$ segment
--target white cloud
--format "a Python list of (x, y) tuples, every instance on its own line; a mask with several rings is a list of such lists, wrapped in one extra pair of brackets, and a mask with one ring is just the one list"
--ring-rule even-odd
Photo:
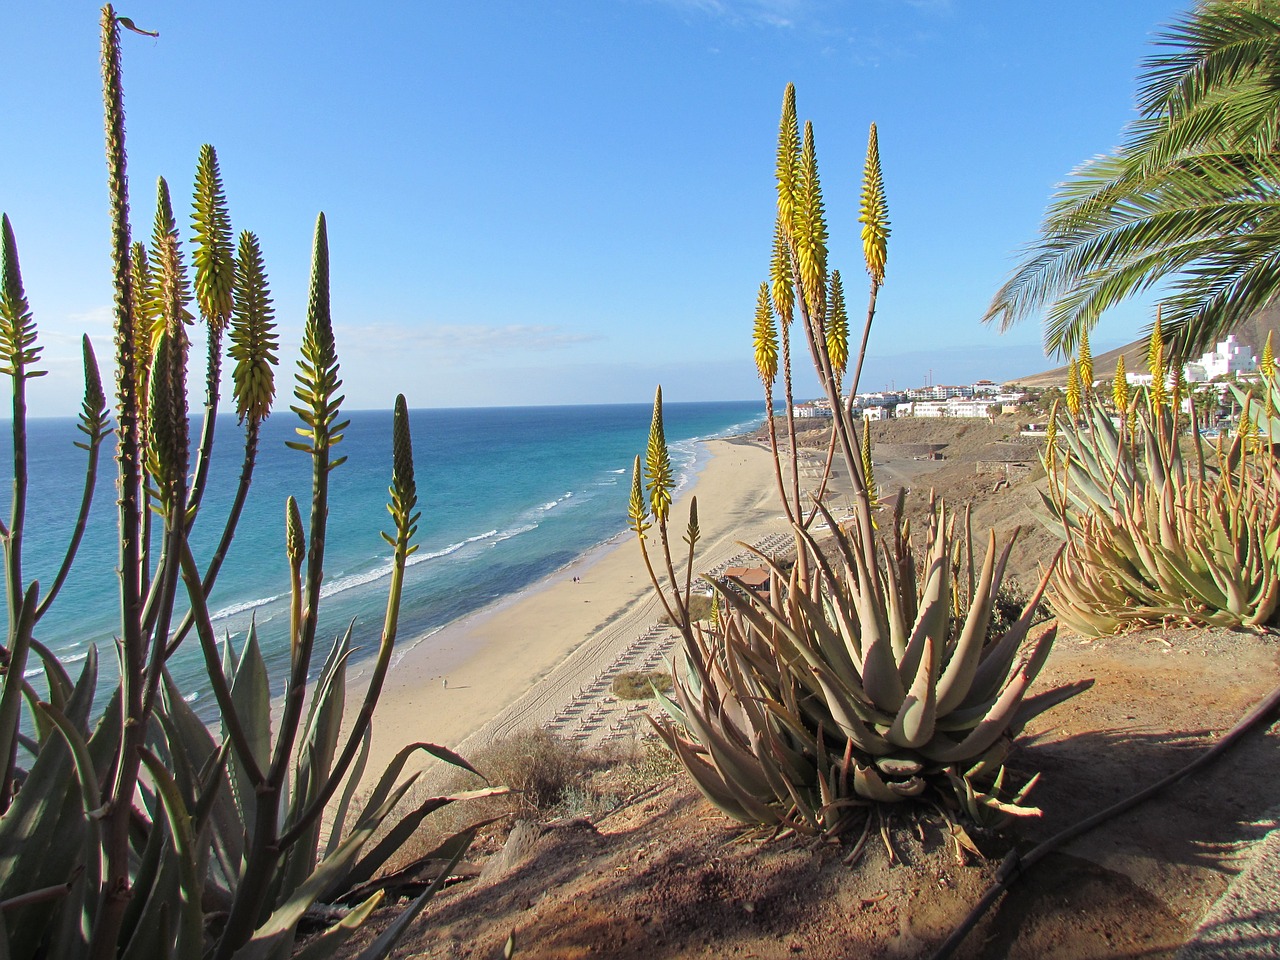
[(928, 14), (950, 14), (953, 9), (953, 0), (904, 0), (906, 5)]
[(67, 315), (68, 320), (73, 329), (81, 330), (88, 333), (92, 336), (104, 328), (110, 330), (114, 328), (114, 311), (112, 305), (99, 305), (82, 312), (74, 312)]
[(667, 5), (680, 10), (699, 13), (736, 23), (753, 23), (778, 28), (790, 28), (795, 26), (798, 16), (803, 15), (811, 0), (659, 0)]
[(368, 353), (377, 353), (392, 350), (398, 353), (409, 351), (420, 352), (426, 356), (443, 355), (480, 358), (502, 354), (557, 351), (579, 344), (602, 339), (596, 334), (580, 333), (549, 325), (512, 324), (506, 325), (466, 325), (432, 324), (419, 327), (384, 325), (340, 326), (337, 335), (343, 351), (357, 350)]

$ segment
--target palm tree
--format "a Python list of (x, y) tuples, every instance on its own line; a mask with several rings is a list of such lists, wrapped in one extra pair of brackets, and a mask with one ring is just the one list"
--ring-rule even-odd
[(1069, 356), (1104, 310), (1166, 278), (1167, 294), (1162, 301), (1164, 334), (1175, 357), (1195, 355), (1280, 295), (1280, 0), (1202, 0), (1157, 39), (1157, 45), (1171, 49), (1145, 61), (1138, 100), (1140, 119), (1132, 125), (1121, 148), (1078, 167), (1058, 189), (1036, 240), (1027, 247), (1025, 259), (993, 299), (983, 320), (1000, 323), (1001, 329), (1044, 309), (1045, 348)]

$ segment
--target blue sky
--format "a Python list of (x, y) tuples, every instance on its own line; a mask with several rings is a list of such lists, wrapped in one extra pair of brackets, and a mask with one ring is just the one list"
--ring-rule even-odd
[[(841, 268), (856, 316), (866, 299), (856, 217), (868, 123), (878, 123), (893, 236), (863, 388), (1007, 378), (1046, 367), (1033, 322), (1001, 336), (978, 320), (1035, 229), (1055, 184), (1080, 162), (1115, 145), (1132, 114), (1136, 74), (1156, 32), (1191, 5), (1171, 0), (856, 0), (600, 0), (338, 4), (122, 1), (117, 10), (161, 37), (124, 36), (134, 233), (149, 236), (156, 176), (164, 174), (185, 211), (200, 144), (216, 146), (235, 228), (256, 231), (264, 249), (284, 345), (279, 383), (287, 390), (304, 316), (312, 229), (319, 210), (329, 218), (334, 320), (350, 409), (389, 407), (398, 391), (415, 407), (646, 401), (660, 382), (668, 400), (746, 399), (758, 395), (749, 346), (756, 287), (767, 272), (773, 217), (773, 153), (784, 84), (796, 83), (800, 118), (813, 120), (831, 233), (831, 266)], [(110, 356), (108, 240), (96, 7), (93, 3), (8, 3), (0, 15), (0, 207), (12, 220), (50, 375), (32, 388), (38, 413), (71, 414), (80, 398), (79, 334), (90, 333), (105, 368)], [(1093, 336), (1095, 353), (1134, 338), (1151, 311), (1139, 302), (1112, 312)]]

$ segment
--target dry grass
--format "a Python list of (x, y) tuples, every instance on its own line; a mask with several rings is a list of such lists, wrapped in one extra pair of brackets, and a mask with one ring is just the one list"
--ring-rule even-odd
[(612, 683), (612, 693), (620, 699), (627, 700), (637, 700), (653, 698), (655, 688), (662, 693), (669, 693), (674, 689), (670, 673), (666, 671), (628, 671), (617, 674)]
[[(681, 768), (666, 746), (654, 738), (625, 741), (618, 745), (590, 748), (562, 739), (541, 728), (529, 728), (479, 750), (467, 758), (492, 784), (510, 787), (511, 794), (456, 802), (430, 815), (390, 865), (393, 870), (435, 848), (445, 838), (479, 821), (499, 820), (478, 842), (479, 847), (499, 847), (514, 820), (550, 821), (583, 817), (594, 820), (616, 810), (654, 785), (681, 773)], [(486, 786), (483, 780), (460, 770), (443, 785), (446, 793), (462, 792)], [(417, 806), (428, 796), (424, 789), (412, 790), (404, 803)]]

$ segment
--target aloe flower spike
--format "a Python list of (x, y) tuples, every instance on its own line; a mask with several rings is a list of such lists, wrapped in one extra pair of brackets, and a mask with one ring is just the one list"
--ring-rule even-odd
[(864, 171), (864, 176), (859, 221), (862, 225), (861, 233), (864, 256), (868, 272), (876, 285), (883, 284), (887, 259), (887, 241), (890, 231), (878, 143), (877, 126), (873, 123), (870, 128)]
[(1118, 412), (1122, 417), (1129, 407), (1129, 394), (1126, 369), (1123, 354), (1117, 358), (1116, 369), (1113, 384), (1113, 401)]
[(672, 491), (674, 486), (673, 473), (664, 433), (661, 386), (656, 391), (647, 451), (645, 471), (651, 514), (661, 524), (665, 524), (672, 502)]
[(784, 95), (784, 100), (779, 132), (776, 165), (777, 191), (777, 208), (779, 222), (788, 232), (793, 219), (796, 199), (800, 149), (794, 85), (788, 82)]
[(756, 364), (762, 382), (767, 386), (772, 386), (776, 380), (778, 369), (778, 337), (773, 312), (768, 283), (761, 283), (758, 293), (753, 336), (753, 344)]
[(632, 474), (632, 483), (628, 510), (629, 528), (637, 534), (640, 539), (645, 539), (645, 531), (649, 529), (650, 525), (648, 521), (649, 512), (644, 497), (642, 485), (642, 477), (643, 469), (641, 463), (641, 458), (636, 456)]

